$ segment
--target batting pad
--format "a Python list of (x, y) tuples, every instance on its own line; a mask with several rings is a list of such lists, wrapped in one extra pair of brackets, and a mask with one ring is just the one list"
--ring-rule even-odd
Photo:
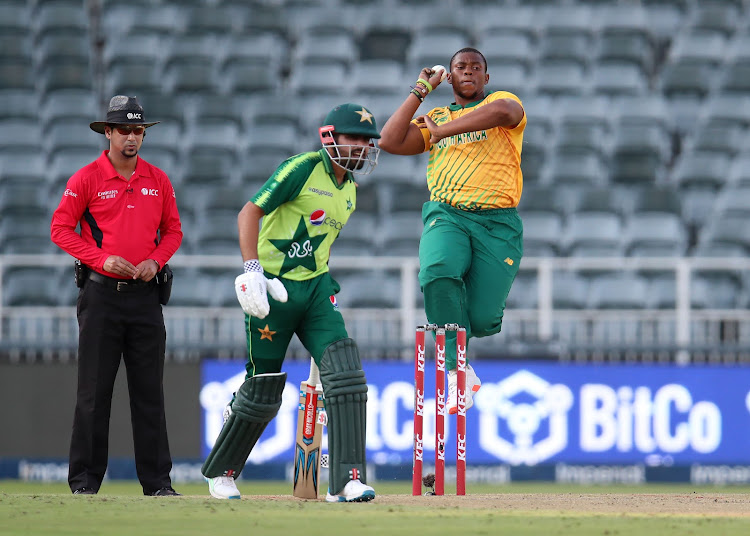
[(329, 488), (332, 494), (339, 494), (349, 480), (356, 479), (366, 483), (366, 458), (365, 447), (367, 386), (356, 343), (353, 339), (347, 338), (336, 342), (327, 347), (322, 356), (320, 363), (320, 374), (325, 396), (324, 400), (328, 418)]
[(282, 402), (282, 394), (286, 380), (286, 373), (279, 373), (260, 374), (247, 379), (238, 390), (231, 407), (232, 413), (224, 425), (211, 451), (203, 465), (201, 472), (205, 476), (211, 478), (225, 475), (237, 478), (240, 474), (252, 449), (268, 424), (277, 414)]

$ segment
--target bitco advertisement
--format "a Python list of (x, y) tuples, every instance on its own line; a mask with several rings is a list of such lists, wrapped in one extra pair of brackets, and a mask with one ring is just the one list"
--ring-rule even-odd
[[(647, 465), (750, 464), (750, 367), (685, 367), (653, 365), (577, 365), (479, 361), (471, 363), (483, 384), (467, 414), (467, 464), (535, 465), (540, 464), (642, 464)], [(368, 385), (367, 432), (368, 461), (375, 464), (411, 464), (413, 448), (414, 371), (413, 363), (364, 362)], [(300, 384), (308, 377), (310, 363), (290, 362), (284, 367), (288, 375), (281, 408), (250, 455), (249, 463), (259, 464), (269, 462), (289, 463), (293, 458)], [(203, 416), (202, 455), (207, 455), (222, 426), (222, 410), (244, 380), (244, 363), (208, 360), (203, 363), (200, 399)], [(424, 449), (426, 464), (433, 457), (435, 412), (434, 362), (427, 360), (425, 384)], [(455, 463), (455, 418), (450, 417), (446, 427), (447, 464)], [(328, 449), (324, 434), (323, 451)]]

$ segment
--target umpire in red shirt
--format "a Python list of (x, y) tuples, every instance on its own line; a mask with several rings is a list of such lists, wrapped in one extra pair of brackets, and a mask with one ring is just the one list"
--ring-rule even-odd
[(80, 288), (77, 304), (79, 329), (77, 398), (69, 457), (69, 484), (73, 494), (97, 494), (107, 468), (110, 409), (115, 378), (122, 358), (126, 367), (134, 441), (136, 470), (145, 495), (180, 495), (172, 488), (169, 474), (172, 466), (168, 442), (162, 382), (165, 356), (166, 334), (157, 280), (161, 281), (162, 269), (181, 244), (182, 234), (174, 190), (166, 173), (137, 156), (147, 128), (159, 122), (145, 122), (143, 109), (136, 97), (118, 96), (111, 98), (106, 120), (91, 123), (89, 128), (109, 139), (109, 148), (96, 160), (76, 172), (70, 179), (51, 223), (51, 240), (78, 260), (76, 279)]

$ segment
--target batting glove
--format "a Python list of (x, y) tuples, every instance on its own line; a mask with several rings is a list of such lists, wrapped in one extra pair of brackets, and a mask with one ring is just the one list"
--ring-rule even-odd
[(264, 276), (261, 264), (257, 260), (245, 261), (245, 272), (235, 279), (235, 288), (238, 300), (246, 314), (261, 319), (265, 318), (271, 310), (266, 294), (270, 294), (272, 298), (280, 302), (286, 302), (289, 296), (283, 284), (278, 278), (268, 279)]

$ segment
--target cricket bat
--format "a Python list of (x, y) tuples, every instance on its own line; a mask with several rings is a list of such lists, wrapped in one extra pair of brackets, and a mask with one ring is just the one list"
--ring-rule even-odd
[(323, 400), (323, 394), (318, 367), (311, 357), (310, 375), (308, 379), (300, 384), (300, 399), (298, 409), (298, 415), (294, 467), (293, 495), (300, 498), (311, 499), (318, 499), (321, 458), (322, 427), (326, 418)]

